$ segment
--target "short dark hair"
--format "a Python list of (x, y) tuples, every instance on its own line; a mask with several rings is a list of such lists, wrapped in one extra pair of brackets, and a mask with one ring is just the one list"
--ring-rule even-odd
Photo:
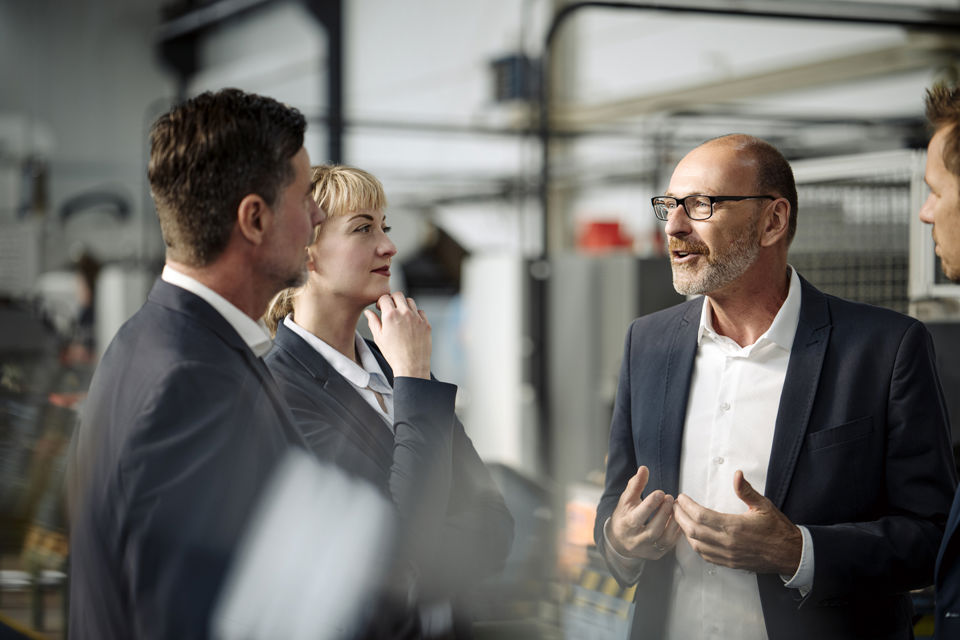
[(737, 152), (745, 154), (752, 159), (756, 167), (756, 184), (757, 194), (779, 195), (787, 200), (790, 206), (790, 215), (788, 221), (787, 244), (791, 243), (796, 233), (798, 212), (798, 198), (795, 180), (790, 164), (779, 150), (771, 144), (757, 137), (745, 134), (731, 134), (709, 140), (708, 143), (722, 143), (731, 145)]
[(299, 111), (270, 98), (233, 89), (224, 89), (217, 92), (205, 92), (173, 108), (154, 123), (150, 132), (151, 149), (148, 176), (168, 255), (176, 260), (192, 266), (207, 266), (220, 255), (227, 245), (241, 200), (249, 194), (260, 195), (269, 206), (274, 206), (283, 189), (295, 177), (291, 160), (303, 146), (306, 121)]
[(943, 160), (945, 167), (954, 175), (960, 177), (960, 86), (950, 87), (942, 83), (927, 90), (925, 97), (926, 117), (935, 130), (948, 129), (944, 139)]

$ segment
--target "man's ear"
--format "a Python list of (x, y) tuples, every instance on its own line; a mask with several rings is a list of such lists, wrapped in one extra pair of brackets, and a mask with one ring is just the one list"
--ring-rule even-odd
[(261, 244), (272, 219), (272, 211), (260, 195), (254, 194), (249, 194), (240, 201), (237, 212), (238, 228), (241, 234), (250, 242), (257, 245)]
[(785, 198), (779, 198), (773, 202), (764, 218), (765, 222), (764, 226), (761, 230), (760, 242), (762, 247), (772, 246), (785, 239), (788, 233), (790, 213), (790, 204)]

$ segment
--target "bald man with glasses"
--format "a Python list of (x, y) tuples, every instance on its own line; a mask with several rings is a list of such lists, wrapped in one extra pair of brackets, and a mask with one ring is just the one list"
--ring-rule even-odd
[(675, 290), (697, 298), (634, 321), (628, 332), (611, 428), (605, 491), (599, 504), (595, 530), (597, 546), (621, 584), (638, 584), (631, 639), (747, 639), (912, 638), (912, 609), (908, 591), (931, 584), (936, 554), (955, 486), (946, 415), (929, 334), (920, 322), (892, 311), (838, 299), (818, 291), (787, 264), (787, 252), (797, 226), (797, 193), (790, 165), (774, 147), (756, 137), (734, 134), (705, 142), (683, 158), (674, 171), (666, 195), (653, 198), (654, 215), (665, 222)]

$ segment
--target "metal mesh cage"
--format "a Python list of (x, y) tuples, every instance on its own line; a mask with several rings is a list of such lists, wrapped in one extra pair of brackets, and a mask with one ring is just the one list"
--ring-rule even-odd
[(911, 208), (911, 173), (908, 166), (863, 177), (845, 177), (840, 173), (828, 179), (798, 181), (799, 212), (797, 233), (790, 250), (789, 262), (810, 282), (825, 292), (848, 299), (886, 307), (906, 313), (908, 309), (909, 243)]

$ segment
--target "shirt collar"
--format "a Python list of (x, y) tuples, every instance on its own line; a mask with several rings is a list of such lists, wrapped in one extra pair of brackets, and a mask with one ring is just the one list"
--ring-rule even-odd
[(261, 357), (270, 351), (272, 344), (269, 332), (263, 320), (255, 321), (221, 295), (193, 278), (175, 269), (169, 265), (165, 265), (160, 278), (170, 284), (184, 289), (193, 293), (211, 305), (234, 329), (245, 343), (257, 357)]
[[(791, 272), (788, 294), (767, 331), (754, 343), (771, 342), (788, 351), (792, 350), (792, 344), (798, 327), (801, 302), (801, 294), (799, 277), (795, 269), (788, 265)], [(713, 338), (719, 337), (712, 326), (712, 314), (710, 314), (709, 299), (705, 299), (702, 306), (697, 341), (699, 346), (704, 335), (707, 334)]]
[(302, 338), (312, 347), (339, 373), (353, 385), (360, 388), (369, 387), (382, 394), (391, 393), (392, 391), (378, 362), (372, 351), (359, 333), (355, 333), (355, 346), (361, 362), (359, 365), (324, 341), (296, 323), (293, 319), (292, 314), (288, 314), (284, 319), (284, 325)]

